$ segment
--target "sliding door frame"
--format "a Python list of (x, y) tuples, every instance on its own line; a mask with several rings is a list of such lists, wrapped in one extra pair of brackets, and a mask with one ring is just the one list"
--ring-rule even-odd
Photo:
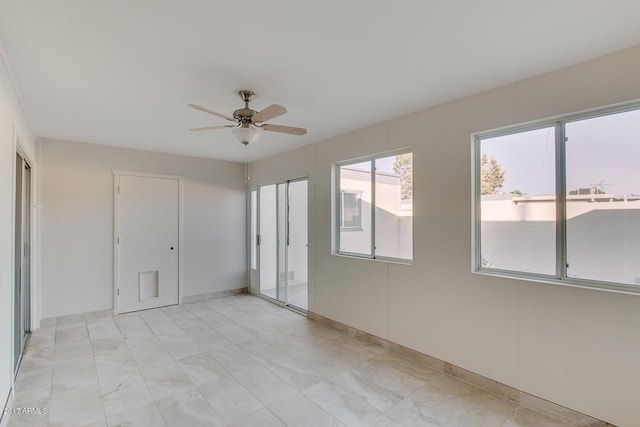
[[(34, 259), (33, 255), (35, 231), (34, 226), (34, 200), (36, 177), (35, 163), (22, 147), (21, 140), (14, 125), (13, 136), (12, 183), (12, 237), (11, 312), (11, 347), (12, 385), (18, 372), (24, 352), (35, 324), (36, 313), (34, 309), (37, 296), (34, 290)], [(21, 191), (20, 198), (20, 217), (17, 216), (17, 191)], [(18, 188), (17, 172), (21, 172), (20, 188)], [(21, 160), (21, 171), (18, 171), (18, 156)], [(16, 235), (20, 225), (20, 236)], [(28, 171), (28, 180), (24, 179)], [(17, 286), (22, 287), (18, 292)], [(19, 313), (20, 318), (16, 319)]]
[[(253, 189), (249, 189), (249, 198), (251, 201), (251, 191), (256, 191), (256, 237), (255, 241), (256, 247), (256, 271), (257, 295), (269, 301), (306, 315), (309, 310), (290, 304), (288, 300), (288, 254), (290, 213), (289, 198), (289, 184), (293, 182), (307, 181), (307, 195), (306, 199), (307, 209), (307, 265), (309, 265), (309, 252), (308, 248), (309, 232), (309, 190), (308, 188), (309, 176), (303, 176), (286, 180), (279, 180), (272, 182), (268, 182), (258, 185)], [(262, 231), (260, 226), (261, 220), (261, 197), (260, 188), (275, 185), (275, 196), (276, 216), (275, 220), (276, 234), (276, 299), (262, 293), (261, 272), (261, 262), (260, 249), (262, 237)], [(279, 185), (286, 185), (285, 190), (286, 204), (285, 202), (286, 217), (284, 234), (285, 242), (285, 287), (285, 296), (284, 301), (278, 300), (280, 284), (280, 234)], [(309, 274), (307, 270), (307, 290), (309, 286)], [(249, 240), (249, 244), (251, 244), (252, 239), (250, 235)], [(249, 260), (249, 267), (251, 264), (251, 260)]]

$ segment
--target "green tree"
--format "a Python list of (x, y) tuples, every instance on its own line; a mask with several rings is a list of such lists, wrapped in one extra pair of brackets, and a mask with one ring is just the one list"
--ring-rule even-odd
[(481, 159), (481, 195), (488, 195), (495, 194), (497, 190), (503, 187), (504, 181), (504, 172), (494, 156), (489, 158), (486, 154), (482, 154)]
[(412, 153), (406, 153), (404, 154), (397, 155), (393, 165), (393, 169), (396, 174), (400, 175), (401, 179), (401, 197), (403, 200), (412, 199), (413, 193), (413, 168)]

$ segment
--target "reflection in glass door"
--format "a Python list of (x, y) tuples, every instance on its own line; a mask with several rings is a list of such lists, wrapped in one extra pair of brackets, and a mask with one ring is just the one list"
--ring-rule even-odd
[(276, 186), (273, 185), (259, 187), (259, 225), (257, 242), (259, 259), (258, 272), (260, 293), (272, 298), (277, 299), (277, 256), (278, 252), (277, 229), (277, 215)]
[(258, 222), (259, 228), (256, 243), (259, 248), (257, 252), (259, 256), (258, 267), (259, 286), (261, 294), (285, 304), (304, 310), (308, 309), (308, 223), (307, 200), (308, 182), (305, 178), (272, 185), (260, 186), (258, 192)]
[(286, 304), (287, 302), (287, 297), (286, 293), (287, 289), (287, 259), (286, 255), (287, 239), (287, 183), (282, 183), (277, 185), (277, 230), (278, 240), (277, 253), (278, 270), (277, 278), (278, 286), (276, 299)]
[(288, 183), (288, 229), (287, 254), (287, 303), (306, 310), (308, 307), (308, 210), (307, 212), (308, 200), (307, 189), (308, 180), (302, 180), (292, 181)]

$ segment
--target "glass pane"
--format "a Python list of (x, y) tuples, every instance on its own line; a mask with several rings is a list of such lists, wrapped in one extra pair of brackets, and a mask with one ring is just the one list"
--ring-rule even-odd
[(257, 222), (257, 191), (252, 189), (251, 193), (250, 204), (250, 216), (251, 214), (250, 222), (250, 263), (250, 268), (255, 270), (257, 265), (256, 256), (256, 246)]
[(567, 277), (631, 284), (640, 284), (640, 169), (637, 162), (640, 157), (640, 144), (638, 140), (640, 133), (640, 111), (636, 110), (573, 122), (566, 124), (567, 225)]
[(22, 221), (23, 227), (23, 245), (28, 248), (23, 252), (22, 273), (22, 291), (21, 295), (22, 305), (22, 315), (23, 337), (21, 350), (23, 350), (26, 343), (25, 337), (30, 331), (31, 307), (31, 278), (30, 274), (31, 258), (31, 248), (30, 244), (31, 240), (30, 208), (32, 204), (31, 197), (31, 169), (25, 162), (23, 190), (23, 207), (22, 211), (23, 217)]
[(22, 257), (19, 255), (22, 253), (23, 221), (20, 220), (23, 218), (23, 175), (24, 163), (22, 157), (16, 154), (15, 175), (15, 216), (16, 220), (14, 224), (15, 226), (14, 259), (15, 263), (14, 267), (16, 273), (14, 277), (14, 306), (13, 310), (14, 314), (14, 369), (17, 369), (22, 352), (22, 347), (21, 342), (22, 338), (21, 315), (21, 300), (22, 282), (20, 273), (22, 264)]
[(404, 259), (412, 259), (413, 244), (412, 239), (412, 205), (413, 189), (412, 185), (413, 173), (412, 153), (407, 153), (375, 159), (375, 184), (376, 198), (375, 221), (375, 255), (385, 257)]
[[(340, 166), (340, 184), (341, 204), (340, 209), (341, 215), (340, 222), (345, 227), (340, 227), (340, 244), (339, 251), (358, 254), (371, 255), (371, 202), (372, 198), (371, 187), (371, 161)], [(355, 227), (351, 226), (358, 221), (360, 226)]]
[(361, 228), (361, 193), (357, 192), (348, 192), (342, 191), (342, 210), (341, 214), (342, 228)]
[(307, 180), (289, 182), (289, 242), (287, 254), (288, 269), (290, 273), (287, 288), (288, 303), (306, 310), (308, 306), (308, 224)]
[(260, 236), (259, 255), (259, 284), (261, 293), (272, 298), (276, 298), (277, 260), (277, 225), (276, 186), (273, 185), (259, 187), (260, 206), (259, 215)]
[(480, 205), (481, 233), (481, 267), (553, 275), (556, 271), (556, 213), (555, 178), (555, 127), (548, 127), (540, 129), (491, 138), (482, 139), (480, 143), (481, 158), (479, 159), (481, 200)]
[(278, 231), (277, 235), (278, 245), (278, 282), (277, 299), (282, 302), (286, 302), (286, 290), (287, 278), (289, 274), (286, 257), (287, 237), (287, 211), (286, 188), (286, 183), (277, 184), (277, 204), (278, 208), (277, 217), (277, 225)]

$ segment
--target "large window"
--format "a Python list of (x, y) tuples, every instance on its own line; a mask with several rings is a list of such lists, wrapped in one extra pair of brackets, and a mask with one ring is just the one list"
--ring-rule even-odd
[(587, 286), (636, 292), (640, 292), (640, 169), (637, 165), (640, 154), (640, 110), (618, 109), (571, 117), (531, 127), (477, 135), (475, 142), (475, 271), (527, 278), (552, 280)]
[(337, 253), (375, 259), (392, 260), (404, 262), (411, 261), (413, 257), (412, 207), (413, 193), (413, 159), (411, 151), (389, 153), (349, 162), (342, 162), (336, 165), (337, 184), (336, 193), (337, 197), (336, 226)]

